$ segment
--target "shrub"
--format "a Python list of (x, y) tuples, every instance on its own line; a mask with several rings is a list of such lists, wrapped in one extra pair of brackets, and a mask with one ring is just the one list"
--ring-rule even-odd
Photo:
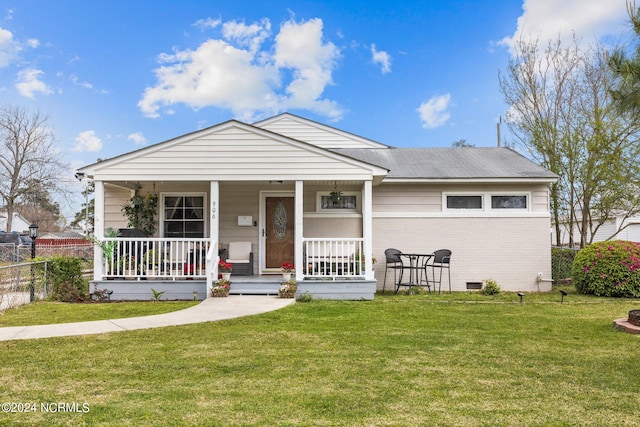
[(640, 297), (640, 243), (625, 241), (606, 241), (594, 243), (582, 249), (575, 257), (572, 269), (572, 276), (577, 292), (590, 295), (609, 297)]
[(47, 274), (48, 291), (51, 299), (59, 301), (72, 302), (87, 298), (88, 284), (88, 280), (82, 276), (84, 259), (77, 257), (64, 257), (58, 256), (48, 259)]
[(480, 292), (481, 294), (491, 296), (489, 295), (494, 295), (499, 294), (501, 290), (499, 286), (495, 280), (491, 279), (485, 279), (484, 281), (484, 285)]

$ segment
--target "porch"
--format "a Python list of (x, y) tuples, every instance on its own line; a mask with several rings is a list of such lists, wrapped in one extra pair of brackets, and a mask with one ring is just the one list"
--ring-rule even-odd
[[(103, 253), (100, 277), (94, 277), (90, 292), (95, 288), (113, 291), (111, 298), (115, 300), (145, 300), (154, 299), (154, 294), (162, 292), (161, 299), (173, 300), (205, 299), (218, 276), (218, 262), (225, 258), (226, 248), (212, 239), (201, 238), (187, 239), (135, 237), (103, 238), (100, 243)], [(298, 283), (299, 293), (310, 293), (315, 299), (372, 299), (376, 289), (376, 281), (367, 277), (363, 253), (364, 239), (360, 238), (310, 239), (302, 238), (301, 267), (295, 270), (294, 275)], [(230, 293), (240, 295), (276, 295), (283, 280), (281, 273), (268, 270), (258, 274), (245, 276), (232, 273)]]
[[(205, 280), (186, 280), (182, 279), (170, 280), (161, 280), (157, 278), (146, 280), (140, 277), (140, 280), (127, 280), (117, 279), (94, 282), (99, 290), (106, 289), (113, 292), (111, 296), (111, 300), (140, 301), (146, 301), (155, 299), (154, 292), (161, 293), (159, 300), (205, 300), (209, 295), (209, 289)], [(346, 279), (325, 280), (308, 278), (298, 283), (298, 295), (309, 294), (315, 299), (350, 300), (372, 300), (376, 290), (376, 282), (360, 278)], [(282, 283), (282, 277), (278, 275), (254, 276), (232, 276), (230, 292), (231, 295), (258, 295), (277, 296), (279, 288)]]

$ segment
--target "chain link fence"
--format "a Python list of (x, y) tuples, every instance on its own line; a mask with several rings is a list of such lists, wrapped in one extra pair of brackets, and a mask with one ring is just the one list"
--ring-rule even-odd
[(21, 263), (0, 267), (0, 311), (16, 307), (40, 299), (46, 298), (47, 292), (46, 286), (47, 274), (47, 261)]
[(552, 255), (552, 278), (556, 284), (569, 282), (571, 278), (571, 272), (574, 259), (578, 251), (578, 249), (551, 247)]

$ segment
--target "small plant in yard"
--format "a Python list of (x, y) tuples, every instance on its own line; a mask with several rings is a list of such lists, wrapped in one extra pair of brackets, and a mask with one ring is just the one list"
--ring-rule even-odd
[(151, 290), (153, 294), (154, 301), (158, 302), (159, 301), (160, 301), (161, 296), (166, 292), (164, 291), (158, 291), (152, 288), (151, 289)]
[(108, 301), (110, 300), (110, 296), (113, 292), (109, 290), (105, 288), (106, 289), (99, 289), (97, 284), (98, 283), (94, 284), (94, 290), (92, 294), (92, 299), (99, 302), (103, 302)]
[(311, 293), (308, 291), (307, 291), (302, 294), (298, 295), (296, 299), (297, 302), (306, 303), (308, 303), (313, 301), (313, 297)]
[(282, 298), (294, 298), (297, 290), (297, 285), (296, 281), (293, 279), (282, 283), (282, 284), (279, 289), (279, 297)]
[(480, 292), (483, 296), (484, 295), (490, 296), (500, 294), (501, 290), (499, 286), (495, 280), (491, 279), (486, 279), (485, 278), (483, 287)]
[(572, 279), (578, 293), (607, 297), (640, 297), (640, 243), (627, 241), (605, 241), (591, 244), (579, 251), (574, 260), (572, 271)]
[(221, 279), (216, 281), (214, 285), (211, 289), (211, 296), (214, 297), (224, 297), (228, 296), (230, 288), (230, 282), (227, 280)]

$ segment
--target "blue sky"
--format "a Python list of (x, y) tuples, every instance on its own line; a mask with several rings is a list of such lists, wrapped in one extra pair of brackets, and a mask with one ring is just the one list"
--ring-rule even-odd
[(564, 0), (338, 1), (238, 1), (4, 0), (0, 6), (0, 101), (49, 113), (63, 158), (70, 164), (70, 178), (75, 168), (235, 118), (250, 122), (288, 111), (390, 145), (402, 147), (443, 147), (461, 139), (477, 146), (496, 145), (496, 124), (507, 108), (498, 88), (498, 72), (508, 64), (511, 41), (520, 37), (567, 38), (573, 30), (580, 38), (618, 42), (628, 30), (625, 0)]

